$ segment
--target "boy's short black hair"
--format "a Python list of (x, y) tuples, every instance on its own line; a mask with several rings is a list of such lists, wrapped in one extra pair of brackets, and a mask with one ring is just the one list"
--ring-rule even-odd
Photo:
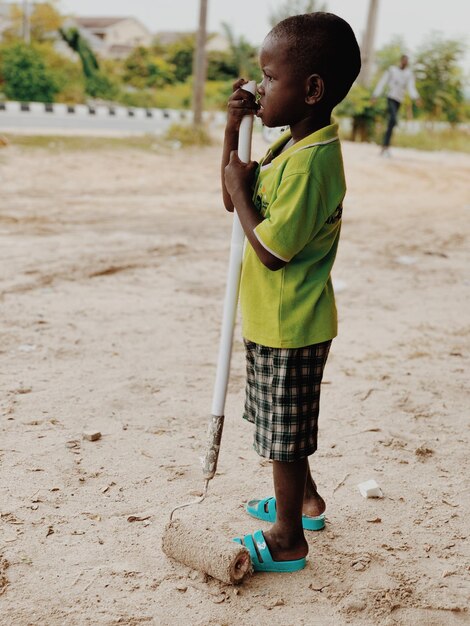
[(333, 107), (344, 99), (358, 75), (361, 68), (361, 59), (359, 46), (351, 26), (343, 19), (331, 13), (323, 12), (316, 12), (307, 14), (297, 15), (285, 19), (278, 23), (267, 36), (281, 39), (287, 42), (293, 63), (305, 75), (316, 73), (323, 78), (325, 85), (325, 100)]

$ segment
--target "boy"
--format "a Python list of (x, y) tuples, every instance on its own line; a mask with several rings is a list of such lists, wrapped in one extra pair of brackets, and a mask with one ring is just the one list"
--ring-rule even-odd
[[(319, 12), (287, 18), (274, 27), (264, 41), (260, 53), (260, 64), (263, 76), (258, 88), (259, 101), (242, 89), (243, 78), (236, 82), (229, 102), (222, 163), (223, 198), (226, 209), (232, 212), (235, 206), (248, 241), (243, 262), (240, 295), (247, 362), (247, 385), (244, 417), (255, 424), (254, 448), (260, 455), (272, 459), (275, 497), (248, 502), (247, 512), (256, 518), (274, 522), (270, 530), (235, 539), (249, 548), (255, 571), (295, 571), (305, 567), (308, 547), (303, 528), (315, 530), (324, 527), (325, 502), (318, 493), (310, 472), (308, 456), (316, 450), (320, 384), (331, 341), (336, 334), (337, 318), (330, 273), (337, 250), (345, 185), (342, 160), (336, 125), (331, 123), (331, 111), (347, 94), (360, 69), (360, 52), (350, 24), (332, 14)], [(254, 111), (268, 127), (289, 126), (289, 130), (270, 148), (261, 163), (242, 164), (236, 153), (241, 117)]]
[(375, 88), (372, 97), (372, 104), (381, 95), (385, 88), (387, 93), (387, 101), (388, 121), (382, 144), (381, 155), (390, 157), (389, 149), (394, 128), (398, 122), (398, 112), (407, 90), (412, 100), (416, 100), (418, 104), (422, 103), (415, 85), (415, 80), (412, 70), (408, 67), (409, 60), (407, 55), (402, 55), (399, 66), (392, 66), (385, 72)]

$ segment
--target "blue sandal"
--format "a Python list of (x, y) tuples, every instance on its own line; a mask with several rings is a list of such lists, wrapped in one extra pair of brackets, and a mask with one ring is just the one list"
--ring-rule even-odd
[(242, 538), (235, 538), (233, 541), (245, 546), (248, 550), (250, 554), (254, 571), (257, 572), (294, 572), (303, 569), (306, 565), (306, 558), (288, 561), (275, 561), (273, 560), (265, 539), (261, 530), (252, 533), (254, 535), (247, 535)]
[[(255, 518), (273, 523), (276, 521), (276, 501), (275, 497), (270, 497), (259, 500), (253, 500), (247, 503), (246, 510), (248, 514)], [(313, 517), (302, 515), (302, 525), (305, 530), (310, 530), (315, 531), (322, 530), (325, 526), (325, 514), (318, 515), (320, 516)]]

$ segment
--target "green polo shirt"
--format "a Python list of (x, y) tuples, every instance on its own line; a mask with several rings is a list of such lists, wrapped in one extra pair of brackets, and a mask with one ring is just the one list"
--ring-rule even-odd
[(283, 348), (297, 348), (332, 339), (337, 333), (337, 317), (334, 294), (330, 274), (336, 255), (341, 225), (342, 203), (346, 190), (342, 158), (337, 125), (333, 124), (319, 130), (281, 152), (282, 147), (291, 139), (290, 131), (283, 134), (271, 147), (259, 166), (253, 198), (255, 205), (264, 219), (255, 229), (256, 236), (262, 245), (275, 256), (287, 262), (283, 268), (277, 271), (269, 270), (262, 264), (251, 245), (247, 243), (244, 256), (240, 290), (243, 335), (246, 339), (265, 346)]

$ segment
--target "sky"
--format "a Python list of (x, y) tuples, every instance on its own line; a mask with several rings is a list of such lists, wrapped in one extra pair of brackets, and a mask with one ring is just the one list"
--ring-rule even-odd
[[(464, 37), (468, 47), (464, 65), (470, 72), (470, 47), (468, 34), (470, 21), (470, 0), (379, 0), (379, 8), (376, 47), (389, 43), (393, 36), (400, 35), (404, 40), (409, 52), (413, 52), (432, 31), (439, 31), (447, 38)], [(58, 0), (60, 11), (80, 15), (131, 15), (141, 20), (151, 31), (170, 30), (195, 30), (198, 22), (199, 0)], [(259, 45), (270, 28), (269, 23), (270, 11), (283, 4), (283, 0), (208, 0), (208, 28), (210, 32), (221, 31), (220, 24), (224, 21), (229, 23), (237, 36), (244, 35), (252, 44)], [(326, 3), (327, 9), (349, 21), (360, 43), (365, 27), (369, 0), (320, 0)]]

